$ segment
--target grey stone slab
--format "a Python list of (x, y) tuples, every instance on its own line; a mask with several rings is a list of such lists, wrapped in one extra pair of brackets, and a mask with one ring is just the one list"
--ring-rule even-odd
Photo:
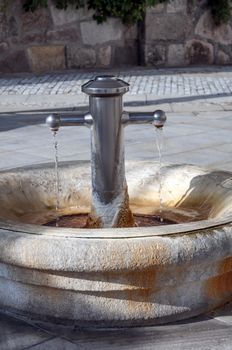
[(79, 350), (83, 348), (80, 346), (64, 339), (60, 338), (57, 338), (49, 340), (37, 345), (30, 348), (27, 349), (30, 350), (28, 349), (34, 350)]
[[(151, 327), (126, 328), (118, 329), (77, 329), (59, 326), (55, 327), (50, 324), (40, 324), (40, 327), (54, 334), (61, 336), (77, 345), (78, 349), (91, 350), (120, 349), (137, 350), (144, 349), (149, 350), (153, 349), (162, 350), (177, 350), (181, 349), (194, 350), (199, 348), (201, 350), (218, 349), (227, 350), (231, 349), (232, 339), (232, 328), (231, 326), (208, 317), (201, 316), (190, 320), (161, 326)], [(52, 344), (54, 340), (46, 342)], [(43, 347), (37, 349), (47, 349)]]
[(217, 320), (223, 322), (227, 324), (232, 325), (232, 302), (231, 302), (229, 303), (228, 303), (223, 307), (219, 309), (216, 310), (209, 315)]
[(50, 158), (41, 157), (39, 154), (36, 156), (30, 155), (26, 153), (19, 152), (13, 151), (11, 152), (7, 151), (5, 152), (1, 152), (0, 155), (0, 168), (3, 169), (10, 169), (16, 167), (24, 166), (32, 164), (42, 163), (46, 163), (50, 161)]
[(50, 339), (52, 337), (48, 333), (33, 327), (23, 322), (2, 314), (0, 312), (0, 350), (21, 350), (35, 345), (46, 340)]
[(164, 154), (163, 157), (163, 161), (166, 162), (181, 164), (185, 163), (186, 164), (192, 164), (202, 166), (207, 166), (211, 168), (215, 168), (218, 169), (220, 168), (220, 164), (223, 164), (230, 161), (231, 157), (227, 152), (227, 154), (213, 149), (203, 148), (196, 151), (178, 153), (174, 154)]
[[(226, 131), (219, 130), (217, 131), (209, 132), (204, 132), (196, 134), (190, 134), (186, 136), (181, 136), (177, 134), (173, 135), (173, 137), (171, 138), (166, 137), (170, 145), (181, 144), (182, 144), (184, 148), (188, 146), (188, 144), (193, 144), (197, 147), (200, 148), (211, 147), (223, 144), (230, 143), (231, 139), (230, 132), (226, 130)], [(165, 135), (169, 133), (166, 131)]]
[(207, 102), (207, 100), (202, 101), (204, 102), (192, 102), (190, 103), (189, 101), (176, 103), (178, 102), (176, 102), (171, 104), (173, 113), (174, 112), (181, 112), (185, 111), (190, 112), (196, 112), (213, 111), (222, 111), (224, 110), (223, 106), (219, 103), (215, 102), (213, 104), (211, 100), (211, 102)]
[(216, 146), (215, 145), (215, 149), (222, 152), (226, 152), (231, 154), (232, 156), (232, 143), (223, 143), (225, 144), (220, 144)]

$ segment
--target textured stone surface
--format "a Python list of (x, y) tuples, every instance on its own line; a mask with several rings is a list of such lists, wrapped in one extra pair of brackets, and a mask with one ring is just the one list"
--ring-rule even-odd
[[(46, 33), (42, 31), (41, 33), (37, 32), (38, 33), (25, 33), (21, 39), (20, 40), (16, 38), (16, 39), (15, 43), (19, 44), (20, 42), (25, 45), (28, 45), (30, 47), (32, 43), (35, 44), (42, 44), (46, 45), (47, 38), (46, 37)], [(12, 38), (11, 41), (12, 43)]]
[(223, 24), (219, 26), (216, 26), (213, 22), (212, 18), (209, 11), (206, 11), (201, 17), (199, 21), (196, 26), (195, 33), (196, 34), (204, 38), (223, 44), (231, 44), (232, 42), (232, 29), (230, 24)]
[(170, 0), (168, 4), (167, 5), (167, 13), (176, 13), (180, 12), (185, 13), (187, 8), (187, 4), (186, 0)]
[(34, 12), (28, 12), (22, 13), (21, 18), (20, 16), (21, 22), (21, 30), (23, 33), (39, 31), (37, 32), (46, 32), (51, 26), (52, 25), (51, 18), (48, 11), (45, 9), (39, 9)]
[(8, 34), (11, 36), (17, 36), (18, 34), (19, 29), (18, 28), (18, 24), (16, 20), (13, 16), (11, 16), (8, 21), (9, 31), (8, 29)]
[[(211, 350), (230, 350), (232, 338), (231, 325), (223, 320), (212, 319), (210, 315), (191, 319), (186, 322), (180, 322), (169, 325), (154, 327), (121, 328), (115, 329), (76, 329), (73, 327), (66, 327), (43, 322), (27, 322), (22, 318), (17, 318), (14, 314), (9, 317), (3, 314), (0, 321), (7, 333), (5, 336), (4, 332), (0, 344), (6, 350), (18, 350), (19, 341), (18, 330), (22, 328), (23, 344), (30, 344), (31, 335), (32, 331), (43, 335), (45, 339), (37, 339), (38, 343), (26, 347), (30, 350), (78, 350), (82, 349), (87, 350), (116, 350), (120, 349), (129, 350), (150, 350), (155, 348), (157, 350), (195, 350), (198, 348), (202, 350), (210, 349)], [(45, 340), (48, 332), (53, 338)], [(10, 342), (6, 341), (10, 338)]]
[(79, 47), (75, 44), (71, 45), (69, 45), (67, 49), (67, 55), (68, 67), (71, 68), (85, 68), (94, 67), (96, 64), (96, 54), (95, 50), (91, 49), (83, 48)]
[(137, 40), (138, 30), (137, 25), (128, 25), (130, 26), (125, 26), (123, 35), (126, 41), (129, 40)]
[(147, 33), (147, 41), (154, 40), (184, 40), (189, 30), (189, 20), (187, 16), (183, 14), (157, 14), (153, 16), (149, 16), (149, 13), (146, 21)]
[(116, 66), (131, 65), (136, 65), (137, 63), (137, 45), (135, 44), (129, 44), (126, 46), (121, 46), (115, 47), (114, 56), (114, 65)]
[(107, 46), (105, 47), (101, 47), (99, 50), (99, 59), (100, 65), (104, 67), (105, 65), (106, 67), (110, 65), (111, 61), (112, 50), (111, 46)]
[(8, 49), (9, 45), (7, 42), (1, 42), (0, 45), (0, 52), (2, 53)]
[[(163, 205), (177, 208), (206, 209), (205, 216), (208, 220), (177, 225), (143, 228), (92, 230), (85, 229), (79, 230), (52, 228), (1, 221), (0, 228), (0, 279), (0, 304), (2, 308), (22, 310), (41, 317), (57, 317), (62, 319), (75, 320), (83, 325), (90, 322), (99, 325), (117, 325), (155, 324), (193, 316), (221, 304), (231, 298), (231, 261), (232, 257), (231, 230), (228, 217), (231, 213), (231, 173), (221, 172), (216, 173), (192, 166), (170, 166), (162, 170), (164, 188)], [(14, 215), (20, 222), (40, 223), (55, 214), (54, 166), (6, 172), (0, 175), (1, 199), (1, 214), (3, 218), (13, 219)], [(136, 163), (130, 163), (126, 168), (131, 207), (134, 212), (142, 211), (149, 213), (159, 206), (157, 167), (153, 162), (142, 162), (140, 166)], [(60, 166), (60, 176), (62, 187), (62, 195), (60, 203), (60, 211), (64, 212), (83, 211), (90, 207), (90, 167), (85, 163), (74, 164)], [(78, 208), (73, 205), (78, 198)]]
[(78, 22), (76, 21), (80, 20), (80, 16), (79, 11), (76, 11), (75, 6), (73, 6), (69, 5), (66, 10), (61, 10), (56, 8), (56, 6), (52, 3), (51, 2), (50, 8), (52, 20), (55, 26), (57, 27), (69, 24), (73, 22)]
[(215, 63), (220, 65), (224, 65), (228, 64), (232, 62), (232, 60), (229, 55), (224, 52), (225, 51), (219, 50), (216, 56), (216, 61)]
[[(199, 1), (195, 4), (187, 0), (171, 0), (166, 3), (160, 3), (152, 7), (147, 7), (145, 23), (139, 25), (123, 25), (119, 19), (112, 18), (100, 25), (93, 19), (94, 11), (89, 11), (87, 7), (76, 10), (74, 6), (69, 5), (65, 11), (57, 9), (53, 1), (48, 0), (48, 8), (41, 8), (33, 12), (26, 13), (22, 11), (21, 1), (17, 0), (14, 2), (10, 2), (6, 13), (0, 12), (0, 41), (9, 43), (11, 51), (8, 55), (21, 51), (27, 52), (31, 47), (39, 45), (65, 45), (67, 52), (64, 68), (76, 67), (84, 68), (137, 65), (144, 62), (149, 65), (166, 66), (176, 66), (198, 64), (227, 64), (232, 62), (232, 51), (230, 47), (232, 42), (232, 32), (231, 23), (215, 27), (210, 12), (206, 6), (206, 1)], [(9, 71), (9, 69), (3, 66), (6, 51), (2, 50), (0, 53), (1, 71)], [(12, 71), (26, 70), (24, 66), (18, 65)], [(76, 49), (70, 48), (72, 43), (76, 43)], [(189, 46), (190, 41), (194, 42), (191, 48)]]
[(108, 21), (99, 25), (95, 20), (83, 22), (80, 24), (81, 28), (81, 32), (83, 41), (84, 44), (89, 45), (103, 44), (108, 42), (111, 41), (116, 41), (122, 39), (123, 27), (119, 19), (109, 19)]
[(28, 64), (28, 59), (24, 51), (22, 50), (17, 51), (9, 52), (6, 58), (5, 58), (1, 60), (0, 58), (0, 65), (1, 69), (0, 70), (5, 73), (9, 73), (21, 71), (22, 72), (28, 72), (30, 69), (29, 62)]
[(28, 48), (27, 53), (28, 53), (31, 69), (34, 72), (46, 72), (56, 70), (61, 70), (65, 68), (65, 47), (60, 45), (56, 45), (58, 46), (36, 46)]
[(165, 64), (166, 54), (166, 50), (165, 46), (159, 45), (147, 45), (146, 50), (146, 64), (149, 65), (153, 66), (154, 65), (163, 65)]
[(6, 38), (7, 36), (8, 30), (7, 25), (6, 18), (4, 14), (5, 13), (1, 13), (0, 11), (0, 38), (1, 40)]
[(189, 63), (192, 64), (212, 64), (214, 60), (214, 50), (213, 45), (207, 42), (202, 41), (198, 40), (191, 40), (186, 43), (186, 57)]
[(5, 350), (15, 350), (28, 348), (37, 344), (45, 341), (50, 339), (52, 336), (47, 333), (37, 329), (23, 322), (19, 322), (18, 320), (0, 313), (0, 349)]
[(77, 10), (76, 10), (75, 6), (73, 6), (69, 5), (66, 10), (61, 10), (56, 8), (53, 3), (51, 3), (50, 8), (53, 24), (57, 27), (65, 25), (72, 23), (75, 23), (81, 20), (84, 20), (89, 19), (92, 17), (93, 13), (92, 11), (88, 11), (88, 9), (86, 8), (81, 8)]
[(159, 3), (155, 6), (149, 7), (149, 12), (151, 12), (155, 14), (158, 13), (164, 12), (165, 8), (165, 4), (161, 3)]
[(51, 30), (46, 33), (46, 39), (52, 42), (63, 42), (66, 44), (72, 42), (76, 42), (76, 44), (81, 41), (81, 38), (79, 30), (77, 27), (78, 26), (72, 27), (67, 27), (67, 26), (61, 29)]
[(168, 50), (168, 65), (171, 66), (181, 66), (186, 65), (187, 62), (185, 56), (185, 49), (184, 45), (180, 44), (170, 44)]

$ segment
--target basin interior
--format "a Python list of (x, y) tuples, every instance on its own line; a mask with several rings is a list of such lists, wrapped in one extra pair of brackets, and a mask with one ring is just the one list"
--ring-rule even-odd
[[(180, 223), (223, 218), (231, 215), (232, 209), (231, 203), (232, 195), (232, 174), (228, 172), (205, 169), (190, 165), (175, 165), (167, 164), (162, 167), (162, 192), (161, 190), (163, 214), (166, 219)], [(9, 171), (1, 172), (0, 179), (0, 211), (1, 219), (30, 224), (43, 225), (52, 220), (56, 217), (56, 190), (54, 164), (15, 169)], [(66, 162), (59, 165), (59, 173), (61, 190), (59, 196), (60, 207), (59, 216), (90, 213), (91, 203), (91, 178), (89, 162)], [(126, 173), (131, 209), (134, 214), (154, 215), (158, 212), (160, 204), (159, 193), (159, 183), (158, 164), (154, 162), (131, 162), (126, 164)]]

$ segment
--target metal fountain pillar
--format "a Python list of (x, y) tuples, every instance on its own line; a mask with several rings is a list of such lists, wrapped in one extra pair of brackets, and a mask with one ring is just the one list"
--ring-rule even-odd
[(50, 115), (46, 120), (49, 127), (54, 131), (58, 131), (60, 126), (81, 125), (89, 126), (91, 129), (91, 161), (92, 183), (92, 207), (87, 224), (87, 226), (100, 228), (101, 227), (129, 227), (134, 225), (133, 215), (130, 210), (125, 173), (124, 148), (124, 126), (131, 124), (153, 123), (155, 127), (159, 128), (163, 126), (166, 120), (165, 112), (158, 110), (154, 112), (142, 113), (131, 113), (123, 111), (123, 96), (129, 89), (129, 84), (113, 76), (103, 75), (91, 80), (82, 86), (82, 91), (89, 95), (89, 113), (81, 116), (69, 115), (68, 116), (55, 114)]

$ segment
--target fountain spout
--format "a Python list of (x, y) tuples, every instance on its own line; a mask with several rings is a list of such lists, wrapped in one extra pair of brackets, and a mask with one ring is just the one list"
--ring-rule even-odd
[(161, 127), (165, 124), (166, 117), (164, 112), (159, 110), (153, 113), (129, 113), (123, 111), (123, 102), (122, 97), (129, 89), (129, 84), (113, 76), (103, 75), (91, 80), (82, 86), (82, 91), (89, 96), (89, 103), (90, 109), (89, 113), (82, 116), (61, 116), (54, 114), (48, 117), (46, 122), (53, 132), (57, 132), (60, 126), (80, 125), (91, 126), (91, 161), (92, 183), (92, 206), (88, 221), (86, 226), (99, 228), (104, 227), (129, 227), (134, 226), (134, 221), (133, 216), (129, 207), (129, 199), (125, 174), (123, 126), (135, 123), (152, 123), (157, 127)]
[(61, 126), (91, 126), (92, 124), (92, 118), (90, 114), (88, 113), (82, 116), (80, 115), (77, 116), (73, 115), (60, 116), (60, 115), (55, 113), (50, 115), (46, 118), (46, 124), (50, 127), (51, 131), (55, 132), (59, 132), (58, 131)]

